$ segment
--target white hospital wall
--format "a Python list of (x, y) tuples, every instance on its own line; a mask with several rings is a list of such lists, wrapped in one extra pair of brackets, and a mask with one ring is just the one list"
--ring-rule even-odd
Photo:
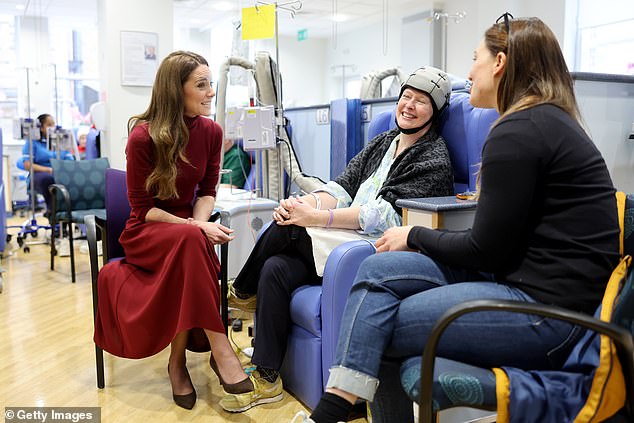
[(443, 10), (449, 13), (455, 13), (462, 10), (467, 13), (466, 18), (459, 24), (450, 21), (447, 30), (447, 47), (448, 53), (447, 72), (464, 76), (468, 74), (472, 62), (473, 52), (482, 38), (485, 30), (492, 25), (499, 16), (508, 11), (516, 17), (536, 16), (545, 22), (553, 31), (563, 48), (564, 32), (565, 0), (535, 0), (530, 2), (517, 0), (445, 0)]
[(125, 146), (127, 139), (127, 121), (132, 116), (144, 112), (148, 107), (151, 94), (151, 87), (121, 86), (121, 31), (136, 31), (156, 33), (158, 37), (158, 63), (172, 51), (173, 39), (173, 9), (172, 0), (99, 0), (99, 55), (102, 96), (107, 105), (107, 125), (101, 136), (102, 156), (108, 157), (112, 167), (125, 170)]

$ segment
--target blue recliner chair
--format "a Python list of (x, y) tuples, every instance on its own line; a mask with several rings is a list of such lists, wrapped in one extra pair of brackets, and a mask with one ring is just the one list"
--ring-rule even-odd
[[(293, 393), (297, 398), (309, 407), (314, 408), (321, 397), (334, 356), (343, 311), (353, 279), (361, 261), (369, 255), (374, 253), (374, 246), (366, 241), (354, 241), (342, 245), (333, 250), (328, 259), (325, 267), (322, 286), (302, 286), (293, 293), (290, 306), (291, 310), (292, 327), (285, 359), (281, 371), (283, 381), (286, 389)], [(482, 146), (491, 125), (499, 117), (495, 110), (473, 108), (469, 103), (469, 95), (465, 93), (452, 93), (450, 105), (443, 115), (441, 122), (441, 133), (447, 142), (454, 170), (455, 186), (456, 193), (475, 189), (475, 172), (480, 162)], [(394, 112), (385, 112), (376, 116), (368, 130), (368, 139), (394, 126)]]

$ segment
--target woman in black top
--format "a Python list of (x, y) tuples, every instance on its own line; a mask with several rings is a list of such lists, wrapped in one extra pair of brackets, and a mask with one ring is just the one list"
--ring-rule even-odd
[[(493, 126), (483, 149), (478, 206), (472, 231), (450, 232), (410, 226), (391, 228), (376, 242), (378, 254), (367, 258), (360, 267), (346, 307), (335, 359), (325, 393), (308, 422), (337, 422), (343, 418), (358, 397), (372, 402), (373, 422), (412, 421), (411, 406), (396, 379), (384, 370), (390, 365), (421, 354), (433, 323), (450, 307), (468, 300), (488, 298), (554, 304), (590, 314), (597, 308), (610, 274), (618, 260), (618, 227), (615, 192), (602, 156), (582, 128), (573, 89), (573, 83), (554, 33), (537, 17), (509, 21), (507, 13), (503, 22), (489, 28), (474, 55), (474, 62), (469, 77), (472, 82), (471, 103), (478, 107), (496, 107), (501, 116)], [(567, 323), (512, 313), (483, 312), (462, 316), (445, 331), (437, 353), (442, 357), (483, 367), (502, 366), (537, 369), (558, 367), (576, 338), (576, 329)]]

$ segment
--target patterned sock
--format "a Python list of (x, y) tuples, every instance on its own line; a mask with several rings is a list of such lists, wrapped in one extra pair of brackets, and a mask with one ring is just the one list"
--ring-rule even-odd
[(353, 406), (350, 402), (334, 394), (326, 392), (321, 398), (317, 406), (313, 411), (310, 417), (316, 423), (336, 423), (342, 421), (347, 421), (348, 415)]
[(277, 380), (279, 373), (277, 370), (257, 366), (257, 370), (261, 377), (270, 383), (274, 383)]

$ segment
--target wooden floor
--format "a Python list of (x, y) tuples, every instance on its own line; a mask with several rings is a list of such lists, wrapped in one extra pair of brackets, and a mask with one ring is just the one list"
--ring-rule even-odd
[[(240, 414), (225, 413), (217, 403), (224, 393), (216, 378), (207, 365), (208, 355), (188, 353), (188, 367), (198, 395), (196, 406), (190, 411), (180, 408), (173, 403), (166, 371), (167, 350), (147, 359), (137, 360), (120, 359), (105, 353), (106, 388), (101, 390), (96, 387), (91, 296), (88, 256), (81, 254), (76, 246), (77, 283), (70, 283), (70, 258), (57, 258), (55, 271), (49, 270), (49, 247), (45, 245), (32, 245), (28, 254), (18, 249), (15, 239), (7, 245), (2, 263), (4, 270), (4, 290), (0, 295), (0, 410), (7, 406), (24, 407), (101, 407), (102, 422), (227, 422), (287, 423), (299, 410), (307, 410), (292, 395), (285, 393), (284, 400), (278, 403), (259, 406)], [(249, 342), (244, 331), (235, 334), (235, 341), (242, 347), (247, 347)], [(8, 224), (18, 224), (25, 219), (12, 218)], [(244, 364), (248, 364), (248, 358), (242, 356)], [(354, 422), (363, 423), (364, 418)]]

